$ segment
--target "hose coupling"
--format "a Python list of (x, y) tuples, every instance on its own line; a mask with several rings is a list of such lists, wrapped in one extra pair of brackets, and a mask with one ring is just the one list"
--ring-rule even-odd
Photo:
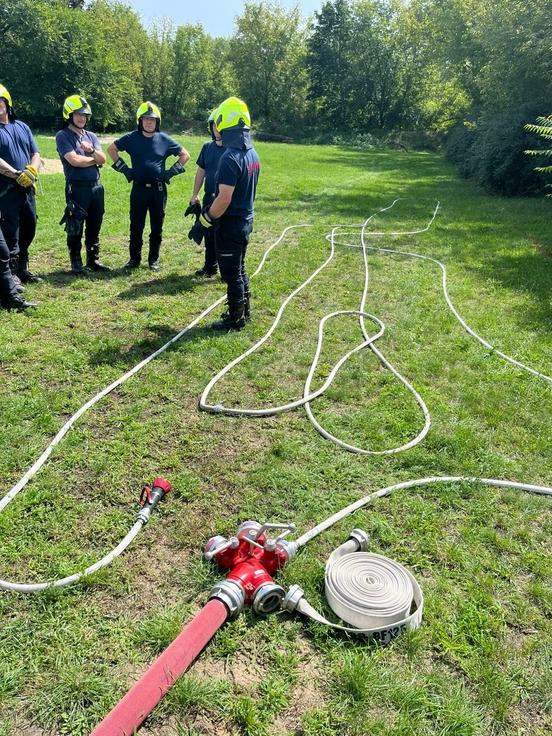
[(370, 538), (369, 534), (365, 531), (359, 528), (354, 528), (348, 538), (354, 540), (358, 543), (358, 550), (363, 552), (368, 551), (369, 548)]
[(271, 583), (266, 583), (260, 586), (255, 593), (252, 600), (252, 604), (254, 611), (258, 614), (266, 615), (280, 609), (285, 595), (285, 591), (283, 587), (273, 582)]
[(281, 548), (286, 552), (288, 561), (295, 557), (299, 549), (297, 543), (294, 541), (279, 539), (281, 540), (277, 540), (277, 544), (276, 546)]
[(242, 587), (237, 583), (231, 580), (225, 580), (216, 584), (211, 591), (210, 595), (210, 599), (215, 598), (221, 601), (225, 605), (228, 610), (230, 617), (233, 618), (243, 611), (245, 602), (245, 593)]
[(170, 482), (163, 478), (157, 476), (154, 480), (151, 486), (145, 485), (142, 491), (139, 503), (141, 508), (137, 516), (137, 521), (142, 521), (143, 525), (147, 524), (153, 512), (159, 503), (170, 491), (172, 487)]
[(296, 609), (299, 604), (300, 600), (304, 597), (304, 590), (298, 585), (296, 584), (291, 586), (283, 599), (281, 606), (283, 610), (293, 613)]

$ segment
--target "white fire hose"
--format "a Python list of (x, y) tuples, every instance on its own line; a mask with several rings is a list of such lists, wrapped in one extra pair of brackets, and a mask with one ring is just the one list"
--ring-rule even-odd
[[(238, 416), (270, 416), (288, 411), (304, 405), (308, 418), (320, 434), (344, 449), (357, 454), (372, 455), (396, 454), (417, 445), (426, 436), (431, 424), (430, 414), (422, 398), (415, 389), (394, 367), (375, 346), (375, 341), (383, 335), (385, 328), (379, 318), (364, 311), (368, 295), (369, 272), (367, 250), (417, 258), (437, 264), (442, 271), (442, 287), (446, 303), (464, 329), (484, 346), (508, 362), (551, 384), (552, 377), (534, 369), (498, 350), (468, 326), (451, 301), (447, 287), (447, 273), (444, 264), (434, 258), (420, 254), (366, 245), (366, 237), (414, 235), (426, 232), (431, 226), (439, 209), (438, 202), (425, 228), (411, 231), (367, 232), (367, 226), (375, 215), (370, 216), (362, 225), (333, 228), (328, 237), (332, 251), (327, 260), (284, 300), (271, 326), (261, 339), (217, 373), (207, 385), (200, 399), (200, 408), (210, 412)], [(227, 407), (223, 405), (207, 403), (208, 397), (215, 385), (231, 370), (264, 344), (276, 329), (289, 302), (307, 286), (334, 258), (336, 243), (343, 246), (363, 249), (365, 280), (359, 310), (340, 310), (324, 316), (319, 322), (318, 341), (301, 398), (284, 405), (264, 408)], [(313, 608), (303, 597), (303, 591), (297, 584), (291, 587), (283, 602), (283, 607), (290, 612), (296, 611), (315, 621), (349, 633), (364, 634), (386, 643), (403, 630), (417, 628), (421, 623), (423, 608), (423, 593), (412, 573), (395, 561), (367, 552), (367, 539), (362, 539), (362, 530), (356, 530), (357, 535), (335, 550), (328, 560), (325, 576), (325, 590), (328, 603), (336, 615), (351, 626), (344, 626), (330, 622)], [(310, 403), (324, 393), (331, 384), (342, 365), (353, 355), (367, 346), (414, 396), (424, 415), (424, 426), (414, 438), (399, 447), (377, 450), (356, 447), (334, 436), (315, 419)], [(322, 387), (311, 392), (311, 384), (317, 368), (323, 342), (325, 323), (336, 315), (358, 314), (364, 341), (344, 355), (335, 363)], [(552, 495), (552, 488), (492, 479), (465, 477), (434, 477), (400, 483), (381, 490), (355, 502), (302, 536), (296, 542), (298, 549), (318, 534), (376, 498), (404, 488), (442, 482), (472, 482), (520, 490), (543, 495)], [(341, 237), (360, 230), (360, 244), (342, 242)], [(367, 318), (379, 326), (379, 331), (370, 337), (364, 324)], [(389, 210), (396, 204), (397, 200), (375, 214)]]
[[(448, 305), (467, 332), (504, 359), (550, 383), (552, 378), (498, 351), (469, 327), (454, 307), (448, 295), (446, 284), (446, 269), (442, 263), (428, 256), (365, 245), (366, 229), (374, 214), (361, 225), (348, 227), (348, 231), (361, 229), (361, 244), (342, 243), (336, 238), (343, 234), (344, 226), (335, 227), (329, 236), (331, 253), (324, 263), (284, 300), (271, 327), (259, 341), (215, 375), (203, 391), (199, 408), (216, 413), (253, 416), (266, 416), (304, 406), (311, 422), (323, 436), (349, 451), (371, 455), (395, 454), (418, 444), (430, 429), (430, 414), (422, 398), (411, 385), (391, 364), (375, 346), (374, 342), (383, 335), (385, 328), (380, 319), (365, 312), (368, 289), (368, 272), (367, 250), (406, 255), (437, 263), (442, 270), (444, 295)], [(363, 249), (365, 272), (365, 283), (359, 310), (343, 310), (327, 315), (320, 320), (317, 349), (306, 380), (302, 397), (281, 406), (264, 409), (248, 409), (207, 404), (207, 399), (212, 389), (223, 376), (268, 340), (276, 328), (288, 303), (322, 271), (334, 257), (336, 244)], [(331, 384), (342, 365), (353, 355), (366, 347), (370, 348), (386, 366), (414, 396), (424, 416), (424, 425), (415, 437), (399, 447), (382, 450), (373, 450), (352, 446), (333, 436), (316, 421), (309, 403), (323, 394)], [(421, 592), (411, 574), (401, 566), (392, 574), (381, 566), (381, 557), (372, 555), (369, 561), (359, 558), (364, 552), (352, 552), (350, 542), (332, 554), (328, 586), (330, 599), (334, 600), (338, 615), (354, 628), (340, 627), (349, 630), (367, 629), (384, 640), (391, 629), (419, 625), (423, 604)], [(333, 588), (333, 562), (338, 563), (338, 568), (354, 556), (353, 568), (359, 567), (361, 580), (378, 589), (381, 600), (387, 606), (385, 596), (393, 589), (388, 580), (400, 577), (404, 583), (410, 579), (414, 611), (404, 618), (381, 621), (375, 627), (365, 614), (347, 614), (347, 598), (365, 597), (365, 590), (360, 595), (358, 570), (347, 573), (353, 587), (357, 586), (357, 594)], [(0, 513), (40, 470), (68, 431), (85, 412), (168, 349), (224, 301), (223, 295), (169, 341), (87, 402), (65, 423), (42, 454), (27, 472), (0, 501)], [(339, 359), (320, 388), (311, 392), (310, 386), (319, 360), (326, 321), (339, 314), (353, 314), (359, 317), (364, 340)], [(297, 546), (301, 547), (322, 531), (375, 498), (403, 488), (430, 483), (472, 481), (552, 496), (552, 488), (492, 479), (450, 477), (413, 480), (383, 489), (352, 504), (312, 529), (297, 540)], [(83, 571), (59, 580), (28, 584), (0, 580), (0, 589), (28, 593), (71, 584), (107, 565), (128, 547), (147, 520), (139, 515), (131, 530), (113, 551)], [(261, 271), (270, 253), (291, 230), (307, 226), (297, 225), (285, 228), (278, 239), (267, 249), (253, 277)], [(432, 224), (439, 208), (438, 202), (429, 223), (420, 230), (396, 233), (370, 232), (369, 236), (410, 235), (425, 232)], [(296, 610), (321, 620), (320, 616), (311, 610), (303, 599), (298, 598)], [(367, 318), (380, 328), (374, 335), (369, 335), (365, 327)], [(403, 590), (401, 586), (399, 596), (403, 604)], [(394, 203), (380, 212), (390, 209)], [(404, 605), (400, 610), (405, 613)]]

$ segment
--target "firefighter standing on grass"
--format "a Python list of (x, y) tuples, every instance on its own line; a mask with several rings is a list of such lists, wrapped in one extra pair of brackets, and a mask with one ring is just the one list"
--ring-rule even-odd
[[(195, 178), (192, 196), (189, 203), (189, 208), (185, 213), (200, 212), (202, 208), (209, 208), (215, 199), (216, 175), (220, 159), (224, 152), (220, 132), (214, 133), (214, 110), (208, 118), (208, 127), (212, 140), (204, 144), (196, 162), (198, 167)], [(217, 260), (215, 246), (215, 234), (212, 228), (204, 233), (205, 259), (203, 267), (194, 273), (197, 277), (210, 277), (217, 274)], [(199, 205), (198, 195), (202, 185), (204, 190), (202, 206)]]
[(29, 247), (35, 236), (37, 219), (35, 199), (36, 185), (41, 160), (36, 143), (29, 127), (24, 123), (16, 119), (11, 96), (7, 88), (0, 84), (0, 213), (2, 230), (9, 250), (10, 267), (19, 292), (24, 290), (20, 282), (28, 283), (41, 281), (28, 269), (29, 255)]
[(197, 222), (189, 233), (190, 238), (199, 244), (206, 231), (215, 230), (216, 253), (221, 277), (227, 285), (228, 310), (219, 321), (213, 324), (213, 330), (242, 330), (250, 315), (250, 298), (249, 281), (245, 268), (245, 257), (250, 234), (253, 226), (254, 202), (261, 163), (251, 142), (250, 129), (250, 115), (246, 104), (235, 96), (227, 99), (217, 108), (214, 118), (214, 132), (221, 135), (224, 152), (220, 160), (216, 176), (216, 198), (210, 207), (204, 208)]
[(92, 111), (85, 98), (75, 94), (65, 99), (63, 109), (64, 126), (56, 135), (56, 146), (63, 166), (66, 182), (65, 191), (67, 207), (62, 221), (65, 225), (72, 274), (86, 274), (81, 255), (83, 231), (85, 227), (86, 267), (93, 271), (109, 271), (108, 267), (102, 264), (99, 259), (99, 238), (104, 212), (104, 190), (100, 180), (100, 167), (104, 165), (106, 159), (97, 136), (86, 129)]
[[(160, 131), (161, 115), (159, 108), (151, 102), (143, 102), (136, 112), (137, 129), (123, 136), (108, 147), (108, 152), (113, 161), (113, 168), (133, 183), (130, 198), (130, 240), (129, 244), (130, 258), (125, 267), (134, 269), (140, 265), (146, 216), (150, 212), (150, 228), (148, 262), (150, 270), (160, 271), (159, 257), (167, 196), (167, 184), (173, 176), (183, 173), (185, 165), (190, 157), (189, 153), (166, 133)], [(120, 151), (128, 152), (131, 159), (131, 168), (118, 156)], [(170, 169), (165, 170), (165, 161), (170, 155), (179, 157)]]

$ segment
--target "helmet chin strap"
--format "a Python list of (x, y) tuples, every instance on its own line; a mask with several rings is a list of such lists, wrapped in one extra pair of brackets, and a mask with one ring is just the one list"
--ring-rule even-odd
[(74, 114), (72, 113), (70, 117), (70, 126), (71, 126), (77, 130), (85, 130), (87, 126), (88, 122), (88, 118), (87, 116), (84, 125), (80, 126), (79, 127), (74, 120)]
[[(143, 131), (141, 132), (146, 132), (143, 126), (143, 117), (145, 116), (141, 116), (138, 122), (138, 130)], [(157, 118), (155, 118), (156, 121), (155, 132), (158, 132), (160, 129), (160, 120)]]

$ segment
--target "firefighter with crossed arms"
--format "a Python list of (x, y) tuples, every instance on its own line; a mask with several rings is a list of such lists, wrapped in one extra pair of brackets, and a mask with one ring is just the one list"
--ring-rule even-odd
[(236, 97), (230, 97), (220, 104), (214, 115), (214, 134), (220, 133), (224, 152), (220, 159), (215, 178), (215, 199), (211, 205), (204, 207), (197, 221), (190, 231), (189, 238), (199, 244), (206, 233), (214, 229), (217, 260), (222, 280), (227, 284), (228, 311), (222, 315), (221, 319), (212, 325), (213, 329), (225, 331), (242, 330), (250, 316), (250, 294), (249, 281), (245, 267), (245, 257), (250, 235), (253, 227), (254, 202), (261, 163), (251, 141), (250, 129), (251, 123), (250, 114), (246, 103)]
[[(137, 129), (114, 141), (108, 148), (108, 152), (114, 163), (112, 168), (126, 177), (127, 181), (132, 182), (130, 197), (130, 220), (129, 259), (126, 268), (136, 268), (140, 265), (146, 216), (150, 214), (150, 228), (148, 262), (150, 270), (160, 271), (159, 257), (167, 197), (167, 184), (173, 176), (184, 173), (184, 167), (190, 157), (189, 152), (167, 134), (160, 131), (161, 115), (158, 106), (148, 100), (139, 106), (136, 113)], [(169, 156), (177, 156), (178, 160), (166, 171), (165, 162)], [(130, 155), (131, 163), (130, 168), (118, 154), (123, 151)]]
[(81, 254), (83, 232), (85, 232), (86, 267), (95, 272), (111, 270), (99, 260), (99, 237), (104, 215), (104, 190), (100, 180), (100, 168), (104, 165), (106, 158), (96, 135), (86, 129), (92, 112), (86, 98), (76, 94), (65, 98), (62, 111), (65, 126), (56, 134), (56, 146), (63, 166), (66, 182), (65, 192), (67, 205), (62, 221), (65, 225), (72, 274), (78, 275), (86, 273)]
[(41, 281), (29, 269), (29, 248), (35, 236), (37, 219), (35, 199), (36, 187), (41, 160), (36, 142), (29, 127), (16, 118), (11, 96), (6, 87), (0, 84), (0, 215), (2, 232), (9, 250), (9, 264), (18, 292), (25, 291), (20, 282), (29, 283)]

